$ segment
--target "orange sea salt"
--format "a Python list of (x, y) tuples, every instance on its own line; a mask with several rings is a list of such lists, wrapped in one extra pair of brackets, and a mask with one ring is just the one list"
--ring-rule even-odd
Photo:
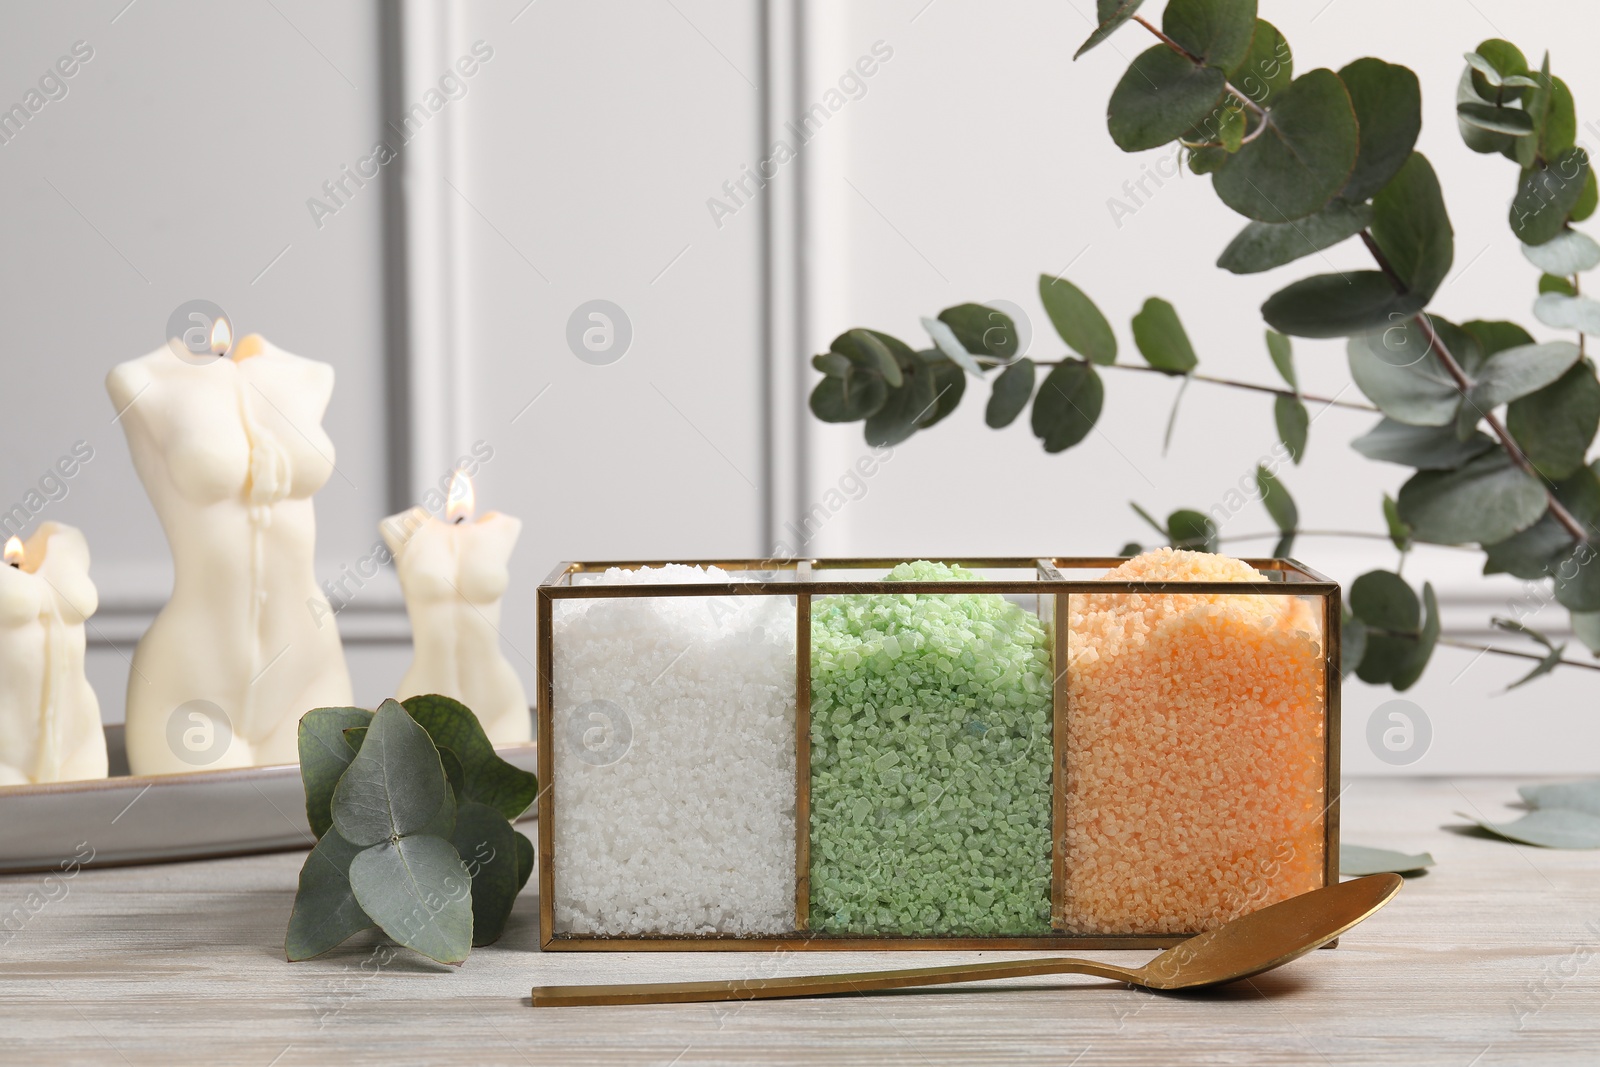
[[(1287, 595), (1095, 594), (1070, 598), (1067, 739), (1065, 929), (1075, 933), (1180, 933), (1208, 929), (1248, 912), (1323, 884), (1325, 724), (1324, 669), (1320, 604)], [(1131, 559), (1104, 575), (1107, 580), (1265, 581), (1253, 568), (1225, 556), (1163, 548)]]

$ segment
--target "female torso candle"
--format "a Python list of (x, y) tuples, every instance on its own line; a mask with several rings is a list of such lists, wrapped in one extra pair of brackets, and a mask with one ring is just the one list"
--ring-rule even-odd
[(97, 608), (97, 591), (88, 576), (89, 556), (86, 541), (78, 529), (46, 521), (24, 545), (14, 537), (6, 547), (6, 566), (0, 566), (0, 786), (107, 777), (107, 754), (98, 701), (84, 674), (85, 621)]
[(296, 762), (298, 718), (311, 707), (350, 704), (353, 695), (337, 629), (313, 570), (315, 529), (312, 496), (334, 472), (333, 446), (320, 424), (334, 385), (332, 367), (284, 352), (255, 335), (242, 338), (232, 356), (199, 364), (178, 358), (167, 347), (114, 368), (107, 381), (139, 473), (171, 545), (176, 572), (172, 597), (138, 645), (129, 682), (126, 732), (130, 767), (135, 774)]
[(386, 519), (379, 528), (395, 559), (413, 629), (414, 659), (402, 681), (398, 696), (435, 693), (458, 699), (472, 709), (495, 744), (531, 740), (531, 720), (524, 688), (500, 649), (501, 599), (509, 582), (508, 559), (521, 531), (521, 520), (492, 511), (473, 522), (471, 482), (459, 471), (451, 483), (450, 500), (444, 522), (418, 507)]

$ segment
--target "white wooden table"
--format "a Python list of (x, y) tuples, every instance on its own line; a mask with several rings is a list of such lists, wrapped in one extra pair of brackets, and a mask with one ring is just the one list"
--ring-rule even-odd
[[(533, 880), (499, 945), (476, 951), (463, 967), (445, 969), (363, 934), (329, 957), (290, 966), (280, 948), (303, 853), (109, 870), (84, 869), (0, 949), (0, 1063), (300, 1065), (369, 1063), (686, 1065), (703, 1063), (1068, 1064), (1280, 1063), (1473, 1065), (1600, 1062), (1600, 852), (1548, 852), (1450, 832), (1458, 809), (1509, 818), (1515, 782), (1497, 779), (1354, 780), (1342, 797), (1347, 838), (1363, 844), (1434, 853), (1439, 866), (1409, 883), (1394, 903), (1340, 942), (1274, 973), (1208, 995), (1157, 995), (1090, 978), (1066, 977), (859, 998), (715, 1005), (532, 1009), (527, 994), (533, 984), (733, 977), (937, 963), (957, 953), (801, 953), (779, 959), (753, 953), (540, 954)], [(0, 913), (40, 886), (41, 875), (0, 877)]]

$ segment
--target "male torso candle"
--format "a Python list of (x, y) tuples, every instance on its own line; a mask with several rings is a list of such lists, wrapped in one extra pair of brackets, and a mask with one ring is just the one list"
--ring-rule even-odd
[(175, 562), (173, 595), (138, 645), (129, 677), (126, 745), (133, 773), (168, 773), (297, 761), (297, 719), (311, 707), (350, 704), (353, 695), (337, 629), (313, 574), (315, 530), (312, 496), (334, 472), (334, 448), (320, 424), (333, 388), (333, 368), (283, 351), (254, 335), (241, 339), (232, 357), (198, 364), (177, 358), (168, 347), (114, 368), (107, 381), (141, 479), (162, 522)]
[(97, 609), (97, 591), (88, 576), (89, 556), (86, 540), (78, 529), (46, 521), (24, 545), (14, 539), (8, 547), (8, 565), (0, 566), (0, 786), (107, 777), (107, 754), (97, 698), (84, 676), (85, 619)]
[(501, 651), (499, 628), (502, 597), (509, 583), (508, 560), (521, 530), (521, 520), (493, 511), (474, 521), (440, 521), (419, 507), (385, 519), (379, 529), (394, 555), (413, 630), (414, 658), (399, 687), (398, 697), (435, 693), (458, 699), (474, 711), (492, 742), (499, 744), (531, 740), (531, 718), (522, 682)]

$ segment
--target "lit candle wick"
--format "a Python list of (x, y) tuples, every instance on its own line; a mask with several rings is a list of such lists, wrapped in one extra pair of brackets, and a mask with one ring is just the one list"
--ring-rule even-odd
[(11, 536), (4, 545), (4, 559), (11, 567), (20, 569), (25, 553), (24, 547), (20, 539), (16, 536)]

